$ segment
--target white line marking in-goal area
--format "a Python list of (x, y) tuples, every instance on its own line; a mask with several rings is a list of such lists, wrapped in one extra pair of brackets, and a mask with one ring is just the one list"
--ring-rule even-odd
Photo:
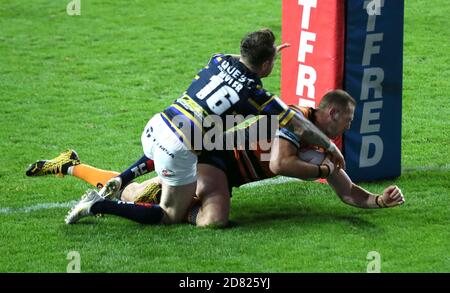
[(445, 164), (447, 165), (439, 166), (420, 166), (406, 167), (402, 168), (402, 174), (404, 173), (408, 173), (418, 171), (438, 171), (436, 172), (442, 171), (446, 171), (450, 170), (450, 164)]
[(271, 185), (276, 185), (285, 183), (289, 182), (300, 181), (300, 179), (298, 179), (290, 177), (279, 176), (277, 177), (268, 179), (245, 184), (238, 188), (252, 188), (260, 186)]
[(43, 203), (17, 208), (12, 208), (8, 207), (4, 208), (0, 208), (0, 214), (4, 214), (23, 213), (28, 213), (36, 211), (49, 209), (56, 208), (69, 208), (73, 206), (78, 201), (71, 201), (67, 202), (57, 202)]
[[(58, 202), (42, 203), (24, 207), (17, 208), (5, 207), (4, 208), (0, 207), (0, 215), (5, 214), (24, 213), (28, 213), (36, 211), (57, 208), (70, 208), (75, 205), (79, 201), (70, 201), (68, 202)], [(249, 183), (242, 186), (239, 188), (251, 188), (268, 185), (275, 185), (287, 183), (289, 182), (300, 181), (299, 179), (281, 176), (273, 178), (255, 182)], [(402, 168), (402, 173), (409, 173), (419, 171), (446, 171), (450, 170), (450, 164), (442, 166), (424, 166), (408, 167)]]

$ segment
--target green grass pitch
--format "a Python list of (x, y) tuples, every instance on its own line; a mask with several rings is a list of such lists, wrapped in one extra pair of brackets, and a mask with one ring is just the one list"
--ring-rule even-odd
[[(231, 227), (226, 229), (199, 229), (189, 225), (145, 226), (111, 216), (85, 219), (77, 225), (67, 226), (63, 221), (69, 202), (79, 198), (88, 185), (74, 178), (27, 178), (24, 173), (26, 166), (37, 159), (53, 157), (66, 148), (75, 148), (83, 161), (105, 169), (122, 170), (141, 155), (140, 134), (147, 120), (181, 93), (196, 73), (214, 52), (237, 53), (240, 39), (244, 33), (263, 27), (271, 27), (281, 38), (281, 1), (254, 0), (202, 1), (107, 1), (81, 0), (81, 16), (70, 17), (65, 13), (68, 0), (50, 1), (3, 0), (0, 7), (0, 272), (66, 272), (68, 251), (80, 252), (82, 272), (365, 272), (368, 262), (366, 258), (369, 250), (381, 253), (381, 272), (450, 272), (450, 220), (449, 216), (450, 176), (449, 152), (450, 138), (450, 40), (449, 1), (406, 1), (405, 16), (402, 176), (395, 180), (361, 185), (378, 194), (390, 183), (400, 185), (407, 201), (401, 208), (383, 210), (361, 210), (342, 204), (328, 186), (314, 183), (294, 182), (236, 189), (232, 200)], [(265, 82), (267, 88), (279, 93), (279, 60), (276, 70)]]

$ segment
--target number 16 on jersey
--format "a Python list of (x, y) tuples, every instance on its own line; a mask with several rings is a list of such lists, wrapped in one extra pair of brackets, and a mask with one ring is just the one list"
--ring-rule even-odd
[[(211, 111), (218, 115), (222, 114), (231, 107), (231, 106), (239, 101), (239, 95), (234, 89), (227, 85), (223, 84), (224, 80), (218, 76), (215, 75), (210, 78), (210, 82), (201, 89), (196, 95), (198, 99), (202, 100), (206, 99), (206, 102)], [(211, 94), (214, 90), (215, 92)]]

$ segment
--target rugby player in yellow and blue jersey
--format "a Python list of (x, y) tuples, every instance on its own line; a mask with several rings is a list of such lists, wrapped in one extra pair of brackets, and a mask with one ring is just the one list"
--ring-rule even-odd
[[(106, 184), (105, 189), (106, 195), (116, 193), (133, 179), (146, 172), (146, 167), (153, 166), (161, 181), (162, 189), (160, 204), (151, 206), (151, 211), (146, 214), (149, 223), (160, 224), (181, 223), (188, 210), (197, 187), (197, 168), (198, 154), (203, 150), (205, 134), (215, 127), (226, 131), (225, 122), (227, 116), (244, 115), (264, 115), (276, 117), (280, 127), (285, 127), (301, 140), (328, 150), (337, 168), (345, 166), (343, 156), (331, 140), (309, 121), (288, 108), (280, 99), (263, 89), (261, 79), (269, 75), (272, 71), (278, 49), (275, 45), (275, 37), (271, 30), (265, 29), (247, 34), (241, 42), (240, 56), (218, 54), (199, 72), (185, 93), (164, 111), (153, 116), (145, 127), (141, 137), (144, 152), (144, 156), (124, 172)], [(101, 201), (101, 194), (91, 193), (85, 197), (71, 210), (66, 218), (66, 223), (71, 224), (88, 214), (105, 213), (120, 209), (122, 213), (136, 213), (135, 207), (111, 201)]]

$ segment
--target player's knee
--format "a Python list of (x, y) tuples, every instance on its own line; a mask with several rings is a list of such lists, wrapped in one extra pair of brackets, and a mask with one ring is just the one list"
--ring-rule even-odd
[(135, 198), (135, 193), (136, 195), (137, 191), (138, 184), (133, 182), (133, 183), (130, 184), (122, 191), (121, 198), (122, 201), (131, 202), (133, 202)]
[(182, 223), (184, 219), (183, 214), (171, 207), (167, 207), (162, 205), (160, 205), (164, 212), (164, 217), (163, 215), (162, 223), (166, 225)]
[(219, 207), (209, 207), (211, 208), (204, 209), (200, 212), (197, 218), (196, 225), (199, 227), (215, 227), (220, 228), (224, 227), (228, 225), (228, 211), (225, 210)]
[(229, 219), (220, 217), (214, 216), (204, 219), (203, 221), (197, 222), (197, 227), (204, 227), (219, 228), (223, 228), (227, 226), (228, 224), (228, 220)]
[(281, 175), (282, 171), (282, 167), (280, 161), (278, 160), (270, 160), (269, 167), (270, 171), (276, 175)]

